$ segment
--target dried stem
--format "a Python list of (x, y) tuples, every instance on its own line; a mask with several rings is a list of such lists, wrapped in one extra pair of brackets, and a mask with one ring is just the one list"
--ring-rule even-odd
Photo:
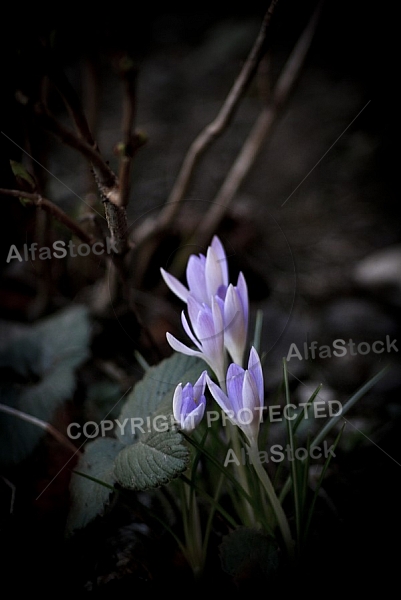
[(35, 107), (35, 112), (39, 121), (43, 127), (57, 135), (62, 142), (77, 150), (90, 161), (93, 168), (96, 182), (103, 202), (105, 207), (105, 214), (112, 239), (117, 249), (117, 254), (124, 254), (128, 248), (127, 239), (128, 226), (125, 207), (119, 206), (119, 187), (118, 180), (115, 174), (104, 160), (97, 148), (78, 136), (58, 122), (56, 118), (49, 112), (45, 106), (39, 103)]
[(267, 136), (276, 120), (280, 110), (288, 98), (299, 75), (315, 32), (320, 12), (321, 5), (319, 5), (297, 43), (286, 63), (273, 91), (269, 105), (263, 109), (244, 144), (240, 152), (225, 179), (208, 212), (195, 233), (195, 244), (201, 246), (206, 243), (221, 221), (236, 193), (254, 162)]
[(79, 137), (72, 131), (68, 129), (61, 124), (57, 120), (43, 104), (36, 103), (34, 110), (39, 122), (44, 128), (53, 133), (65, 144), (77, 150), (91, 162), (101, 187), (102, 196), (111, 201), (116, 198), (117, 192), (116, 188), (117, 184), (117, 177), (104, 160), (97, 148), (86, 140)]
[(278, 0), (273, 0), (265, 16), (259, 33), (253, 47), (223, 105), (216, 117), (196, 138), (189, 149), (169, 198), (165, 207), (160, 213), (157, 225), (160, 229), (166, 228), (172, 222), (187, 191), (196, 166), (200, 158), (207, 148), (222, 134), (229, 124), (241, 99), (251, 80), (266, 49), (267, 31), (271, 21), (274, 10)]
[(65, 75), (64, 71), (58, 67), (54, 60), (50, 57), (48, 63), (49, 76), (61, 95), (70, 115), (74, 122), (79, 136), (98, 151), (97, 146), (93, 138), (84, 112), (78, 96)]
[(120, 206), (127, 206), (129, 197), (130, 185), (130, 176), (133, 156), (138, 146), (135, 142), (135, 137), (133, 133), (136, 111), (136, 87), (137, 71), (127, 58), (127, 64), (124, 70), (124, 64), (123, 67), (124, 92), (123, 101), (123, 115), (122, 122), (123, 142), (122, 153), (119, 172), (120, 190), (119, 198), (118, 202)]
[(80, 227), (78, 223), (69, 216), (51, 201), (43, 197), (37, 193), (31, 193), (19, 190), (12, 190), (0, 188), (0, 195), (21, 198), (28, 201), (35, 206), (44, 210), (65, 226), (84, 242), (91, 246), (98, 240), (89, 235)]
[(55, 438), (56, 440), (75, 454), (81, 454), (79, 450), (74, 446), (70, 440), (54, 427), (50, 424), (44, 421), (26, 413), (3, 404), (0, 404), (0, 412), (2, 412), (14, 416), (32, 424), (38, 427), (43, 429)]
[[(118, 254), (124, 254), (128, 248), (127, 241), (127, 220), (125, 208), (128, 200), (129, 186), (130, 163), (124, 173), (123, 189), (119, 184), (118, 178), (103, 158), (96, 143), (93, 138), (79, 98), (62, 70), (50, 58), (49, 65), (50, 77), (58, 89), (75, 124), (78, 136), (62, 126), (44, 106), (37, 105), (36, 112), (43, 125), (58, 136), (63, 142), (79, 151), (90, 161), (94, 171), (95, 178), (105, 209), (105, 214), (111, 235)], [(134, 111), (128, 113), (128, 121), (127, 127), (131, 133)], [(133, 92), (130, 87), (129, 105), (131, 105)], [(122, 202), (121, 195), (123, 191), (125, 204)]]

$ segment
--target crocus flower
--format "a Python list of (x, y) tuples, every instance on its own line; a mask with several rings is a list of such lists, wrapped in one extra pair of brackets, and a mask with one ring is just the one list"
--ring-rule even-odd
[(230, 421), (241, 429), (247, 437), (252, 447), (256, 444), (261, 420), (264, 403), (264, 392), (263, 375), (260, 360), (257, 351), (252, 346), (248, 362), (248, 369), (244, 370), (238, 365), (233, 363), (228, 367), (226, 379), (227, 395), (207, 376), (207, 381), (210, 392), (220, 407), (226, 414)]
[(177, 279), (163, 269), (160, 270), (165, 282), (172, 292), (179, 297), (182, 301), (187, 302), (190, 294), (200, 303), (204, 303), (211, 306), (211, 297), (219, 293), (219, 289), (226, 290), (228, 283), (228, 276), (227, 261), (224, 249), (218, 237), (214, 236), (210, 246), (207, 251), (206, 258), (203, 254), (195, 255), (191, 255), (188, 261), (186, 274), (188, 289)]
[(208, 364), (215, 373), (219, 380), (224, 380), (226, 357), (224, 346), (224, 334), (223, 317), (220, 305), (215, 296), (211, 298), (211, 307), (204, 303), (200, 304), (192, 295), (188, 295), (187, 306), (192, 331), (183, 310), (182, 315), (182, 324), (186, 333), (198, 350), (190, 348), (175, 338), (172, 334), (168, 333), (166, 335), (168, 342), (173, 349), (184, 354), (201, 358)]
[(176, 388), (173, 399), (173, 415), (181, 430), (187, 433), (192, 432), (198, 425), (202, 419), (205, 411), (206, 401), (204, 393), (206, 382), (206, 371), (204, 371), (194, 385), (187, 383), (183, 388), (180, 382)]

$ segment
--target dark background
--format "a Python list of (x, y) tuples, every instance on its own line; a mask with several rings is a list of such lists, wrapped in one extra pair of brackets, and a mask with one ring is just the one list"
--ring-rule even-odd
[[(321, 346), (339, 338), (361, 341), (400, 337), (401, 274), (396, 127), (397, 109), (394, 18), (385, 2), (372, 10), (363, 2), (325, 2), (320, 22), (300, 80), (218, 233), (233, 251), (229, 259), (231, 272), (245, 271), (253, 310), (264, 310), (263, 348), (267, 351), (265, 374), (268, 393), (273, 394), (281, 378), (281, 359), (292, 345), (316, 339)], [(251, 2), (241, 11), (191, 10), (187, 12), (160, 12), (152, 6), (133, 9), (133, 14), (93, 11), (89, 17), (69, 9), (39, 15), (36, 9), (8, 15), (2, 40), (2, 129), (16, 144), (1, 136), (1, 187), (14, 187), (8, 159), (23, 161), (21, 150), (29, 139), (30, 154), (79, 195), (92, 191), (86, 163), (39, 128), (27, 109), (15, 100), (16, 90), (35, 98), (41, 71), (41, 42), (53, 38), (58, 59), (87, 107), (95, 100), (95, 134), (106, 157), (116, 166), (112, 148), (118, 142), (121, 116), (121, 85), (116, 66), (126, 52), (138, 63), (137, 124), (150, 138), (134, 161), (129, 221), (134, 228), (146, 215), (158, 210), (166, 199), (186, 151), (196, 134), (215, 116), (258, 32), (265, 6)], [(323, 382), (326, 393), (343, 402), (388, 361), (394, 369), (351, 411), (344, 438), (325, 484), (326, 500), (317, 516), (316, 546), (312, 545), (307, 584), (326, 575), (326, 583), (345, 580), (360, 590), (374, 581), (383, 585), (393, 579), (397, 569), (399, 526), (400, 411), (399, 406), (400, 377), (398, 353), (388, 356), (373, 355), (289, 363), (293, 395), (300, 400), (303, 387)], [(99, 531), (91, 531), (81, 540), (83, 552), (65, 545), (62, 534), (68, 506), (68, 471), (44, 495), (39, 505), (33, 500), (49, 476), (49, 451), (58, 456), (51, 468), (67, 459), (50, 442), (14, 474), (18, 482), (15, 511), (10, 519), (4, 517), (3, 540), (7, 570), (17, 588), (41, 590), (56, 585), (81, 591), (86, 580), (93, 582), (101, 559), (113, 553), (108, 543), (96, 554)], [(67, 270), (55, 280), (55, 294), (38, 315), (31, 311), (37, 292), (37, 274), (26, 266), (13, 270), (4, 263), (11, 244), (19, 246), (35, 239), (35, 214), (13, 199), (3, 198), (0, 238), (3, 273), (0, 300), (3, 322), (29, 322), (75, 300), (100, 274), (77, 274)], [(198, 218), (212, 200), (262, 105), (256, 82), (252, 83), (230, 128), (204, 157), (189, 192), (184, 219)], [(282, 1), (278, 4), (271, 31), (270, 78), (273, 83), (316, 3)], [(395, 251), (395, 274), (381, 282), (357, 278), (363, 259), (385, 249)], [(28, 161), (47, 196), (68, 212), (80, 213), (80, 202), (54, 178)], [(117, 326), (103, 324), (104, 342), (112, 356)], [(56, 93), (50, 89), (51, 108), (66, 124), (68, 118)], [(367, 106), (283, 207), (287, 198), (365, 106)], [(158, 296), (157, 268), (144, 280), (144, 291)], [(124, 367), (125, 345), (131, 343), (120, 330), (118, 360)], [(393, 256), (385, 253), (378, 271), (387, 272)], [(113, 581), (94, 586), (99, 593), (118, 585)], [(117, 580), (145, 585), (146, 576)], [(89, 76), (96, 82), (85, 97)], [(2, 489), (7, 513), (7, 488)]]

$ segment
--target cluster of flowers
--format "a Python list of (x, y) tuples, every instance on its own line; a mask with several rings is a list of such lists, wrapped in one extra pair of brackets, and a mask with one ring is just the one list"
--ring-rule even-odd
[[(182, 324), (186, 333), (197, 349), (190, 348), (167, 332), (167, 339), (172, 349), (185, 354), (202, 358), (214, 372), (220, 385), (213, 382), (205, 370), (194, 385), (187, 383), (183, 388), (181, 382), (176, 388), (173, 399), (173, 415), (182, 430), (189, 433), (198, 425), (204, 414), (206, 404), (205, 393), (206, 382), (213, 397), (232, 423), (241, 428), (252, 444), (257, 439), (263, 406), (264, 390), (262, 370), (259, 357), (255, 349), (251, 348), (247, 370), (242, 368), (247, 338), (249, 306), (247, 286), (244, 276), (240, 272), (236, 286), (229, 284), (226, 254), (220, 241), (216, 235), (212, 241), (206, 255), (191, 255), (188, 261), (186, 272), (188, 289), (172, 275), (161, 269), (164, 280), (173, 293), (186, 303), (189, 320), (182, 310)], [(239, 414), (245, 410), (252, 415), (245, 425)]]

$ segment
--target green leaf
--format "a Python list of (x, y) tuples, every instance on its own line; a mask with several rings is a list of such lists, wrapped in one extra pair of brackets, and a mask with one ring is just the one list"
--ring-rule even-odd
[(182, 437), (174, 428), (167, 431), (159, 432), (153, 431), (142, 437), (140, 441), (121, 450), (115, 461), (115, 475), (118, 482), (125, 488), (137, 490), (142, 490), (163, 485), (184, 471), (187, 466), (189, 458), (189, 451), (182, 443)]
[(36, 184), (33, 177), (27, 170), (22, 163), (12, 160), (10, 160), (10, 165), (13, 173), (17, 180), (22, 180), (25, 184), (25, 191), (35, 192), (36, 188)]
[(23, 195), (23, 191), (30, 193), (36, 192), (37, 187), (34, 179), (30, 173), (26, 169), (23, 164), (13, 160), (10, 160), (10, 165), (13, 173), (15, 177), (17, 186), (22, 192), (22, 194), (19, 198), (20, 202), (24, 205), (31, 204), (31, 200), (24, 197)]
[[(2, 377), (0, 388), (0, 402), (47, 422), (51, 421), (56, 409), (73, 394), (75, 386), (75, 369), (87, 358), (90, 335), (90, 327), (87, 308), (80, 306), (72, 306), (30, 327), (12, 338), (0, 351), (0, 370)], [(21, 461), (34, 449), (44, 432), (32, 424), (20, 420), (14, 416), (0, 415), (0, 464), (10, 464)]]
[[(325, 462), (315, 489), (314, 495), (310, 506), (306, 524), (304, 534), (305, 540), (308, 534), (311, 522), (314, 512), (316, 501), (321, 487), (327, 470), (331, 461), (332, 455), (330, 452)], [(337, 437), (333, 445), (333, 453), (337, 447), (344, 429), (345, 425), (344, 424), (337, 436)]]
[(75, 472), (72, 477), (70, 486), (72, 506), (68, 518), (66, 528), (67, 534), (71, 535), (74, 530), (84, 527), (97, 516), (103, 514), (112, 493), (115, 481), (114, 470), (114, 461), (122, 446), (117, 440), (110, 438), (100, 438), (86, 444), (84, 453), (80, 458)]
[(380, 379), (384, 377), (391, 367), (389, 365), (385, 367), (361, 387), (346, 403), (338, 414), (330, 418), (329, 420), (311, 443), (311, 448), (319, 445), (327, 436), (330, 431), (357, 402), (360, 398), (368, 392)]
[[(292, 424), (287, 418), (287, 432), (288, 440), (293, 458), (290, 465), (291, 479), (295, 512), (295, 520), (297, 536), (298, 540), (300, 536), (301, 518), (301, 504), (299, 494), (299, 474), (297, 468), (297, 464), (298, 462), (295, 457), (296, 446)], [(291, 405), (289, 386), (288, 382), (287, 363), (285, 357), (283, 360), (283, 371), (285, 390), (285, 401), (287, 406)]]
[[(120, 427), (117, 427), (117, 436), (124, 444), (131, 444), (135, 442), (150, 429), (154, 429), (153, 420), (156, 415), (164, 415), (169, 422), (172, 414), (172, 399), (176, 387), (180, 382), (184, 385), (188, 382), (194, 384), (206, 367), (205, 363), (199, 359), (178, 353), (174, 353), (170, 358), (164, 360), (156, 366), (149, 369), (142, 380), (138, 383), (130, 394), (122, 410), (118, 420), (122, 424), (128, 419), (122, 435)], [(147, 422), (147, 417), (152, 417), (150, 428)]]

